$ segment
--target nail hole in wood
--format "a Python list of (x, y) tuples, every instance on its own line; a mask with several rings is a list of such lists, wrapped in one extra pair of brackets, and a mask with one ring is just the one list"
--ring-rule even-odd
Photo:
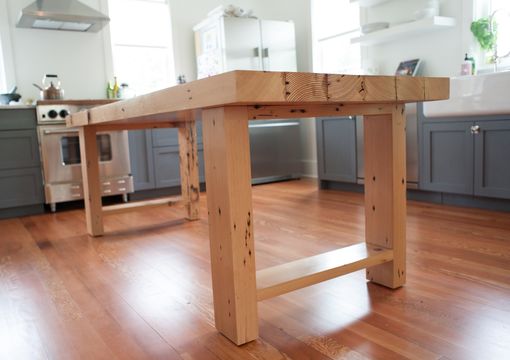
[(375, 211), (375, 206), (372, 207), (373, 211)]

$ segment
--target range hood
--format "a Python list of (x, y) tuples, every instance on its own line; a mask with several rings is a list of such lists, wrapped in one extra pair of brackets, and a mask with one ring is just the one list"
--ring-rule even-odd
[(38, 0), (22, 9), (19, 19), (16, 26), (22, 28), (46, 29), (67, 31), (90, 32), (97, 32), (103, 28), (109, 21), (109, 17), (76, 0)]

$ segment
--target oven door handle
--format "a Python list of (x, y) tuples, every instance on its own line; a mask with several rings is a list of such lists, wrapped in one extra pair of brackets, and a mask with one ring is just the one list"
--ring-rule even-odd
[(76, 134), (80, 131), (77, 129), (68, 129), (64, 130), (44, 130), (43, 133), (44, 135), (61, 134)]

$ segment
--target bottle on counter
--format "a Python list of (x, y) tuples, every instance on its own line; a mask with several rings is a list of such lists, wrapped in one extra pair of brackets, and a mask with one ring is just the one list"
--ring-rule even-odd
[(122, 83), (120, 86), (119, 94), (119, 98), (123, 99), (127, 99), (131, 98), (135, 96), (134, 92), (129, 86), (127, 83)]
[(477, 73), (477, 71), (475, 59), (473, 56), (469, 56), (466, 58), (470, 61), (471, 61), (472, 66), (471, 67), (471, 75), (476, 75)]
[(107, 99), (112, 99), (113, 97), (113, 87), (110, 81), (108, 81), (106, 89), (106, 93)]
[(118, 82), (117, 77), (114, 77), (113, 94), (113, 98), (116, 99), (120, 98), (120, 88)]
[(463, 62), (461, 65), (461, 76), (472, 75), (473, 69), (473, 64), (469, 58), (467, 53), (466, 52), (465, 57)]

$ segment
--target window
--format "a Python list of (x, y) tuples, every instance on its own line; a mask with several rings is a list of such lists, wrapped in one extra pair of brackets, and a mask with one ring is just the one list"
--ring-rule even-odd
[(7, 87), (5, 75), (5, 68), (4, 64), (1, 40), (0, 41), (0, 93), (3, 93), (7, 92)]
[[(475, 18), (486, 17), (494, 13), (494, 19), (497, 23), (498, 29), (497, 49), (499, 57), (510, 53), (510, 1), (506, 0), (475, 0)], [(510, 57), (508, 57), (500, 60), (500, 64), (504, 67), (510, 67)]]
[(360, 14), (359, 5), (348, 0), (312, 0), (312, 25), (314, 49), (314, 71), (332, 73), (343, 73), (345, 74), (361, 72), (361, 49), (359, 44), (351, 44), (351, 39), (360, 35)]
[(173, 60), (171, 33), (170, 12), (168, 0), (109, 0), (110, 29), (111, 33), (113, 65), (114, 73), (120, 83), (127, 83), (134, 93), (138, 95), (150, 92), (171, 86), (175, 84), (175, 74)]

